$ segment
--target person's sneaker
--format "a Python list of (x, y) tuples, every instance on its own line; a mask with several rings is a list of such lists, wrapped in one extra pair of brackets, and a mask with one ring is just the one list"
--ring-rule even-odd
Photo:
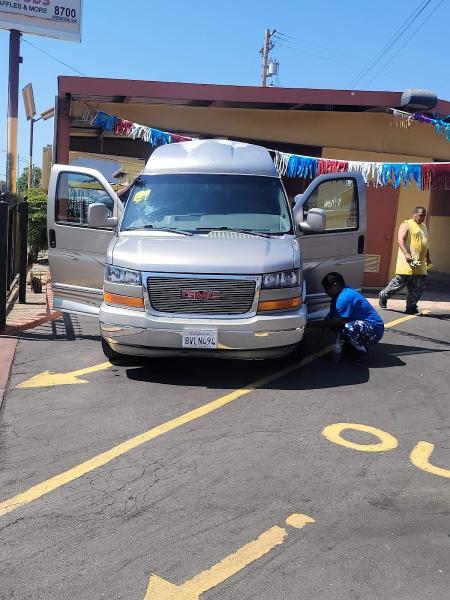
[(348, 340), (348, 343), (355, 349), (357, 353), (362, 355), (367, 353), (367, 349), (362, 345), (360, 345), (350, 340)]
[(379, 297), (379, 304), (380, 308), (385, 309), (387, 308), (387, 298), (383, 295), (380, 292)]
[(411, 308), (407, 308), (404, 312), (404, 314), (413, 315), (415, 315), (419, 313), (420, 312), (417, 307), (409, 307)]

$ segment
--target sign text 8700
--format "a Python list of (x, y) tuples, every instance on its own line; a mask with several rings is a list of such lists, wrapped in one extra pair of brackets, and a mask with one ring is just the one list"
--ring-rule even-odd
[(54, 9), (54, 15), (57, 16), (70, 18), (75, 19), (76, 17), (76, 9), (63, 6), (55, 6)]

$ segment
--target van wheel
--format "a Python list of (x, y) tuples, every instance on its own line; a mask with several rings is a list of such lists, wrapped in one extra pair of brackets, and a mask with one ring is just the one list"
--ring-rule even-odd
[(105, 357), (111, 360), (120, 358), (124, 355), (122, 355), (113, 350), (106, 340), (102, 337), (101, 341), (102, 347)]

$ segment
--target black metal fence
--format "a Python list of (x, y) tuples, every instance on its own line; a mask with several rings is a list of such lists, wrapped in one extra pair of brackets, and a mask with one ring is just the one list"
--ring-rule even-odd
[(0, 332), (4, 329), (6, 322), (6, 311), (9, 294), (15, 285), (19, 284), (19, 302), (26, 302), (27, 254), (28, 212), (28, 203), (17, 195), (4, 192), (0, 196)]

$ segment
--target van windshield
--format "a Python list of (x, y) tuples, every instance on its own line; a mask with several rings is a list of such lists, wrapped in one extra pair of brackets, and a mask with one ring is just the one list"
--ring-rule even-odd
[(121, 226), (121, 231), (137, 229), (167, 229), (203, 233), (217, 229), (238, 229), (276, 235), (292, 233), (292, 224), (287, 199), (279, 179), (270, 177), (237, 175), (197, 174), (171, 174), (165, 175), (141, 176), (137, 179), (129, 196)]

